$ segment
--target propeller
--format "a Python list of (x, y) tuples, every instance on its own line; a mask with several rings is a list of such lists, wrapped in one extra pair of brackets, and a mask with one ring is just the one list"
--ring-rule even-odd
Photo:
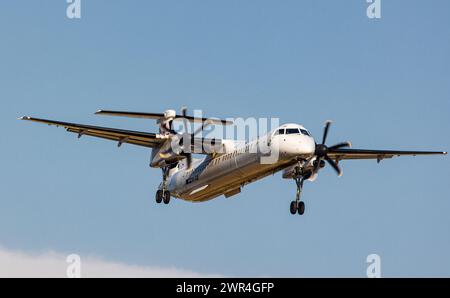
[(316, 144), (314, 156), (315, 156), (313, 175), (315, 176), (323, 165), (323, 159), (335, 170), (339, 177), (344, 173), (337, 163), (328, 156), (328, 153), (333, 151), (333, 150), (347, 147), (351, 147), (351, 142), (342, 142), (329, 147), (325, 144), (327, 139), (330, 127), (332, 122), (330, 121), (326, 121), (323, 135), (321, 144)]
[[(183, 144), (185, 137), (189, 142), (187, 143), (191, 143), (194, 139), (196, 135), (200, 133), (208, 126), (214, 123), (213, 120), (209, 119), (205, 120), (200, 127), (196, 129), (193, 133), (189, 133), (189, 131), (188, 127), (189, 123), (186, 117), (187, 117), (187, 108), (188, 107), (184, 106), (181, 109), (181, 114), (183, 118), (184, 127), (185, 132), (180, 142), (180, 146), (184, 149)], [(192, 160), (192, 154), (189, 149), (189, 152), (185, 152), (181, 154), (185, 156), (186, 156), (188, 170), (191, 166)]]
[[(182, 155), (186, 158), (188, 170), (191, 166), (192, 162), (192, 154), (190, 146), (196, 135), (204, 130), (204, 128), (214, 123), (213, 121), (208, 119), (202, 123), (201, 127), (200, 127), (192, 133), (189, 132), (189, 120), (188, 122), (189, 117), (187, 114), (187, 107), (183, 106), (180, 111), (182, 117), (176, 117), (183, 120), (184, 130), (182, 134), (180, 134), (172, 130), (171, 132), (173, 139), (177, 144), (181, 150), (177, 150), (176, 154)], [(171, 147), (165, 151), (160, 153), (160, 158), (168, 158), (173, 152)], [(185, 149), (185, 145), (187, 146)]]
[[(192, 161), (192, 155), (189, 147), (190, 141), (194, 136), (194, 134), (189, 134), (189, 123), (187, 119), (186, 120), (187, 114), (187, 107), (183, 106), (181, 109), (181, 115), (180, 119), (183, 119), (184, 129), (183, 133), (179, 134), (175, 131), (172, 130), (172, 123), (170, 126), (172, 137), (172, 142), (176, 142), (177, 146), (179, 146), (175, 153), (185, 157), (187, 162), (187, 167), (190, 168)], [(174, 153), (173, 148), (168, 148), (168, 149), (159, 153), (161, 158), (168, 158)], [(187, 140), (188, 148), (190, 150), (186, 150), (184, 146), (185, 140)]]

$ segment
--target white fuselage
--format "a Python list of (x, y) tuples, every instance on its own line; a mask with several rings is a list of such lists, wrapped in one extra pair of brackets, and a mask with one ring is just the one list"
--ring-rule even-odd
[[(240, 192), (242, 186), (255, 181), (298, 163), (299, 158), (305, 160), (314, 154), (315, 146), (314, 139), (307, 133), (300, 133), (300, 129), (306, 131), (304, 127), (294, 124), (286, 124), (255, 140), (247, 143), (237, 143), (229, 148), (222, 155), (210, 156), (196, 160), (188, 170), (183, 162), (176, 168), (172, 169), (167, 180), (167, 188), (172, 196), (189, 201), (198, 202), (207, 201), (223, 194), (227, 197), (234, 195)], [(287, 134), (288, 129), (299, 129), (299, 133)], [(263, 144), (269, 151), (260, 152)], [(287, 132), (279, 135), (280, 131)]]

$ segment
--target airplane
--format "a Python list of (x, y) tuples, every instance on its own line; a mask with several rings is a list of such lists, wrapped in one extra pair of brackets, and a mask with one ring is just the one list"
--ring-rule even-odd
[[(182, 107), (180, 115), (174, 110), (167, 110), (163, 113), (126, 112), (122, 111), (99, 110), (95, 114), (100, 115), (150, 119), (156, 120), (159, 127), (159, 133), (142, 132), (64, 122), (30, 117), (26, 116), (18, 119), (48, 124), (52, 126), (63, 127), (69, 132), (77, 134), (79, 138), (86, 135), (105, 139), (117, 142), (118, 147), (125, 143), (152, 149), (150, 167), (162, 169), (162, 180), (155, 194), (156, 203), (169, 204), (172, 197), (192, 202), (204, 202), (223, 195), (227, 198), (239, 194), (244, 186), (280, 171), (284, 179), (294, 179), (297, 188), (295, 199), (290, 204), (290, 213), (303, 215), (305, 211), (305, 204), (301, 197), (304, 181), (314, 181), (320, 171), (327, 163), (340, 177), (343, 173), (339, 163), (343, 160), (356, 160), (371, 159), (379, 162), (384, 159), (406, 155), (412, 156), (421, 155), (447, 155), (442, 151), (410, 151), (351, 149), (351, 142), (343, 142), (330, 146), (325, 144), (332, 121), (326, 121), (321, 139), (318, 143), (304, 126), (297, 124), (284, 124), (253, 140), (245, 142), (233, 140), (197, 137), (197, 135), (210, 125), (232, 125), (234, 121), (188, 116), (186, 107)], [(183, 121), (185, 133), (176, 132), (172, 127), (175, 120)], [(265, 163), (261, 162), (262, 158), (266, 157), (274, 152), (278, 153), (275, 162)], [(188, 125), (193, 123), (202, 124), (194, 133), (188, 133)], [(205, 155), (201, 158), (192, 158), (193, 153)], [(263, 143), (269, 149), (265, 151), (259, 149)]]

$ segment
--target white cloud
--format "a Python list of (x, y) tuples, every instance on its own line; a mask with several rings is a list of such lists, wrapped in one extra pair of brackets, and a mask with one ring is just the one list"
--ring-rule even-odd
[[(42, 278), (46, 277), (65, 278), (67, 269), (70, 264), (66, 262), (67, 254), (52, 252), (37, 254), (33, 254), (9, 250), (0, 248), (0, 278), (11, 277), (35, 277)], [(180, 277), (216, 277), (211, 275), (204, 275), (191, 271), (182, 269), (147, 266), (140, 266), (108, 261), (93, 257), (85, 257), (81, 256), (81, 277), (151, 277), (167, 277), (171, 278)]]

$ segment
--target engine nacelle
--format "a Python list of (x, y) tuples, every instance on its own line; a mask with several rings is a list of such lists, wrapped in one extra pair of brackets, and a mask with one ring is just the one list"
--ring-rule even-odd
[(234, 147), (232, 143), (222, 144), (222, 140), (203, 138), (194, 138), (189, 134), (180, 135), (180, 134), (171, 137), (167, 137), (167, 139), (161, 147), (153, 149), (151, 158), (150, 167), (159, 167), (159, 168), (174, 164), (186, 158), (188, 154), (217, 154), (226, 153), (227, 148), (231, 153)]
[[(161, 147), (157, 148), (153, 148), (152, 151), (150, 165), (152, 167), (158, 168), (165, 167), (175, 163), (187, 157), (184, 155), (182, 155), (182, 148), (179, 144), (180, 139), (168, 139)], [(174, 144), (171, 143), (174, 142)]]
[(174, 164), (183, 159), (186, 158), (184, 155), (177, 154), (172, 151), (173, 150), (164, 151), (164, 150), (160, 148), (156, 149), (156, 148), (152, 150), (152, 152), (150, 166), (155, 168), (159, 168), (166, 167), (166, 166)]

